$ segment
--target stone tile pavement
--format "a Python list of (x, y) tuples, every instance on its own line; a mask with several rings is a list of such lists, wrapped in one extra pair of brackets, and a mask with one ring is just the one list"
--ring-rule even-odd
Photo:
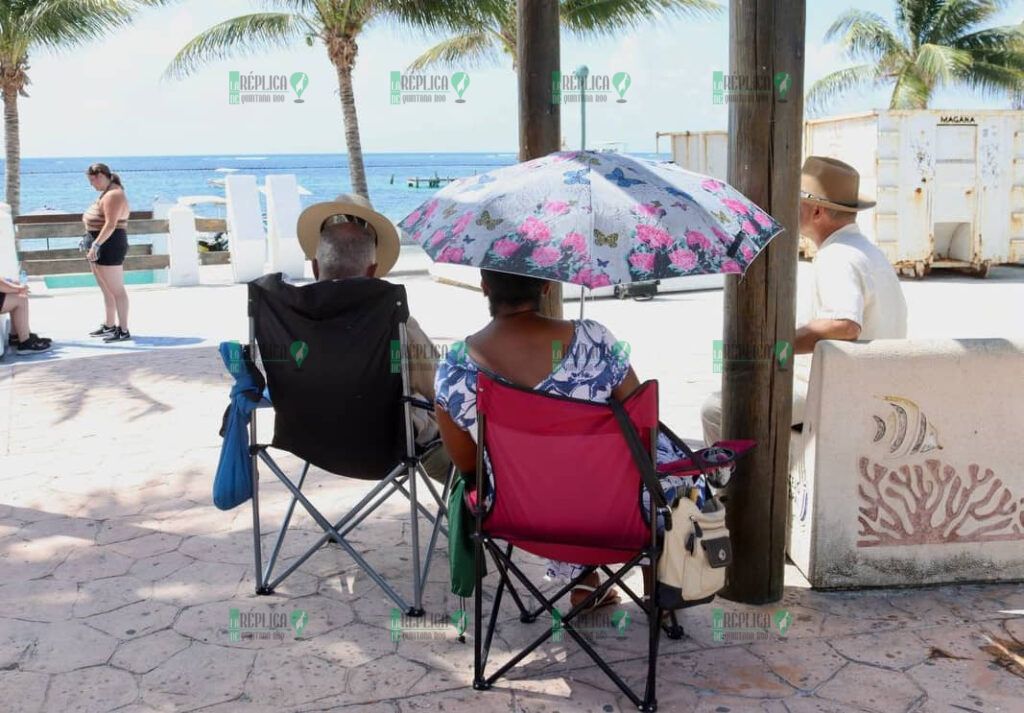
[[(390, 604), (339, 548), (330, 546), (309, 560), (271, 598), (253, 595), (250, 508), (219, 512), (209, 502), (228, 381), (212, 345), (223, 338), (244, 338), (244, 288), (217, 283), (193, 289), (133, 289), (133, 333), (158, 336), (129, 350), (75, 345), (55, 359), (16, 358), (0, 363), (0, 711), (452, 711), (629, 711), (633, 707), (570, 640), (547, 643), (529, 658), (517, 678), (483, 694), (471, 690), (472, 649), (443, 624), (462, 604), (446, 592), (446, 558), (440, 551), (424, 603), (437, 630), (392, 637)], [(813, 593), (790, 567), (783, 601), (760, 608), (720, 601), (681, 613), (687, 639), (661, 642), (659, 708), (668, 711), (804, 713), (814, 711), (1024, 711), (1024, 587), (1012, 584), (855, 592)], [(645, 304), (607, 300), (587, 305), (587, 316), (599, 319), (632, 344), (632, 360), (642, 377), (661, 379), (664, 417), (682, 436), (699, 437), (698, 405), (718, 381), (711, 365), (711, 342), (721, 335), (721, 291), (673, 294)], [(1024, 300), (1024, 271), (999, 267), (987, 281), (941, 276), (903, 285), (911, 307), (911, 336), (1009, 336), (1024, 334), (1024, 313), (1007, 308)], [(482, 298), (414, 276), (404, 276), (413, 310), (427, 332), (443, 343), (463, 337), (487, 319)], [(44, 295), (33, 303), (34, 328), (74, 344), (99, 305), (94, 291)], [(409, 529), (397, 502), (370, 522), (353, 541), (387, 574), (401, 578)], [(638, 610), (624, 605), (631, 622), (620, 632), (606, 616), (593, 618), (591, 636), (621, 667), (631, 684), (641, 682), (644, 645)], [(310, 485), (327, 512), (343, 512), (362, 495), (366, 486), (313, 471)], [(525, 627), (504, 607), (493, 656), (498, 661), (546, 624)], [(231, 640), (231, 610), (262, 617), (271, 638)], [(314, 522), (302, 515), (283, 550), (285, 564), (318, 534)], [(264, 528), (283, 511), (288, 498), (264, 476)], [(773, 621), (782, 610), (792, 618), (784, 637)], [(297, 637), (290, 613), (302, 610), (306, 623)]]
[[(437, 711), (630, 711), (632, 706), (570, 640), (550, 642), (531, 655), (516, 678), (482, 694), (471, 689), (472, 642), (459, 643), (446, 620), (461, 604), (447, 593), (444, 553), (431, 573), (425, 605), (435, 630), (392, 635), (390, 605), (338, 547), (328, 547), (304, 564), (272, 597), (253, 594), (250, 508), (219, 512), (210, 503), (210, 488), (219, 450), (218, 429), (229, 385), (212, 347), (10, 366), (0, 372), (0, 709), (6, 711)], [(721, 601), (682, 612), (687, 639), (663, 642), (658, 674), (661, 711), (798, 713), (852, 711), (1021, 711), (1024, 694), (1024, 593), (1020, 585), (958, 586), (926, 589), (831, 593), (812, 592), (791, 572), (783, 601), (757, 608)], [(408, 564), (400, 548), (410, 540), (403, 510), (396, 504), (368, 523), (355, 541), (385, 573), (399, 578)], [(639, 610), (624, 605), (631, 622), (620, 634), (607, 615), (592, 619), (594, 644), (605, 648), (632, 684), (642, 681), (644, 642)], [(314, 471), (311, 488), (328, 510), (347, 510), (366, 486)], [(492, 657), (499, 662), (546, 624), (522, 626), (506, 604)], [(230, 610), (263, 618), (269, 638), (231, 640)], [(315, 525), (304, 516), (283, 549), (285, 563), (316, 535)], [(285, 492), (264, 479), (266, 524), (285, 507)], [(782, 609), (792, 618), (784, 637), (773, 621)], [(297, 637), (290, 612), (304, 610), (307, 622)], [(712, 608), (723, 609), (725, 628), (715, 634)]]

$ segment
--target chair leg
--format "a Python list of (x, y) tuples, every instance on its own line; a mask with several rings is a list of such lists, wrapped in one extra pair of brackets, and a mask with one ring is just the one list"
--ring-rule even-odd
[(473, 534), (474, 544), (475, 578), (474, 597), (474, 666), (473, 689), (478, 690), (489, 690), (491, 686), (485, 681), (482, 651), (483, 642), (482, 629), (483, 608), (482, 603), (483, 557), (483, 544), (481, 540), (482, 536), (478, 532)]
[[(264, 576), (264, 581), (269, 581), (281, 548), (297, 502), (297, 498), (293, 496), (290, 502), (276, 539), (275, 544), (270, 556)], [(307, 460), (303, 467), (297, 486), (300, 491), (303, 486), (304, 482), (309, 470), (310, 464)]]
[(647, 612), (649, 629), (648, 656), (648, 671), (644, 698), (642, 704), (638, 706), (639, 710), (647, 712), (657, 711), (656, 690), (656, 677), (658, 650), (661, 636), (661, 618), (662, 610), (652, 596)]
[(272, 594), (273, 590), (266, 586), (266, 581), (263, 576), (259, 500), (259, 487), (258, 458), (257, 453), (253, 451), (250, 455), (250, 463), (252, 487), (253, 542), (256, 585), (255, 590), (256, 595), (267, 595)]
[(667, 635), (670, 639), (677, 640), (682, 639), (685, 634), (684, 628), (679, 623), (676, 611), (672, 610), (670, 613), (670, 624), (663, 627)]
[(408, 469), (408, 482), (410, 494), (410, 511), (413, 577), (413, 605), (407, 613), (410, 616), (423, 616), (422, 599), (421, 566), (419, 542), (419, 504), (417, 498), (417, 470), (415, 465), (410, 465)]
[(438, 503), (438, 509), (432, 527), (423, 567), (422, 580), (422, 588), (426, 587), (434, 552), (439, 534), (444, 534), (447, 538), (448, 532), (442, 523), (447, 519), (446, 501), (455, 475), (455, 469), (453, 465), (449, 470), (449, 474), (444, 484), (440, 499), (429, 481), (429, 476), (425, 476), (425, 482)]

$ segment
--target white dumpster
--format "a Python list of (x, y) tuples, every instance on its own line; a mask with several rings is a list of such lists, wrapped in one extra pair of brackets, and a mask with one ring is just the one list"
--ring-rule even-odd
[(707, 175), (723, 181), (727, 181), (728, 159), (728, 133), (724, 131), (684, 131), (682, 132), (659, 132), (656, 137), (668, 136), (671, 141), (672, 162), (687, 170)]
[(861, 225), (899, 270), (921, 277), (935, 267), (968, 268), (983, 276), (990, 265), (1024, 260), (1024, 111), (994, 110), (886, 110), (805, 122), (804, 154), (831, 156), (853, 165), (861, 173), (861, 193), (876, 196), (877, 207), (860, 215)]

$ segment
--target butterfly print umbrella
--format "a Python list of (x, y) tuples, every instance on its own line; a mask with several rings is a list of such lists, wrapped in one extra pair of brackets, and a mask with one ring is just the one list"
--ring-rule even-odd
[(767, 243), (783, 229), (774, 219), (726, 183), (670, 165), (618, 153), (561, 152), (460, 180), (445, 187), (400, 222), (399, 227), (437, 262), (474, 266), (581, 285), (589, 288), (683, 276), (743, 272)]

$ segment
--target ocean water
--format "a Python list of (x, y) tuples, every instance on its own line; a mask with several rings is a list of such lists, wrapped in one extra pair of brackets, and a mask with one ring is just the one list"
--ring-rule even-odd
[[(122, 177), (132, 210), (149, 210), (157, 197), (172, 202), (185, 195), (224, 195), (223, 188), (208, 184), (211, 179), (226, 177), (224, 168), (255, 176), (261, 186), (267, 174), (283, 173), (296, 175), (299, 184), (310, 191), (312, 195), (300, 197), (303, 205), (333, 199), (337, 194), (350, 192), (347, 160), (344, 154), (295, 154), (291, 155), (225, 155), (129, 157), (27, 158), (22, 160), (22, 214), (48, 210), (73, 213), (83, 212), (97, 197), (84, 175), (86, 167), (97, 160), (106, 163)], [(433, 193), (433, 189), (407, 187), (406, 178), (413, 176), (465, 177), (516, 163), (515, 153), (371, 153), (364, 156), (370, 196), (375, 208), (397, 223)], [(197, 214), (208, 217), (223, 217), (223, 207), (203, 205), (196, 208)], [(74, 247), (78, 239), (49, 240), (50, 247)], [(22, 246), (25, 250), (45, 248), (45, 241), (27, 241)], [(636, 154), (648, 158), (669, 159), (668, 154)], [(132, 243), (150, 242), (146, 236), (131, 236)]]

